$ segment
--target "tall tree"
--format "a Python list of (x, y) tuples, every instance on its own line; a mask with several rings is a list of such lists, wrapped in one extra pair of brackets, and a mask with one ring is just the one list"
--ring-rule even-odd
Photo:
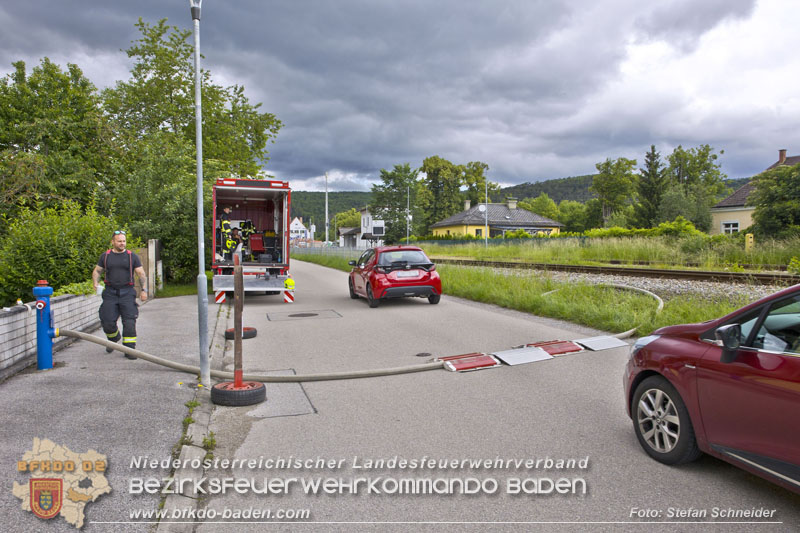
[(592, 198), (586, 202), (585, 206), (583, 222), (586, 230), (594, 228), (599, 228), (604, 226), (603, 211), (603, 203), (597, 198)]
[(558, 220), (559, 216), (559, 208), (553, 200), (545, 193), (541, 193), (538, 197), (525, 199), (519, 202), (519, 207), (527, 210), (544, 217), (549, 218), (552, 220)]
[(338, 228), (348, 227), (353, 228), (361, 228), (361, 213), (354, 208), (349, 209), (351, 210), (337, 213), (334, 217), (334, 225)]
[(793, 236), (800, 236), (800, 164), (792, 166), (782, 165), (758, 175), (753, 179), (755, 188), (748, 198), (748, 203), (755, 206), (755, 211), (753, 216), (757, 233), (761, 235), (774, 237)]
[(438, 156), (432, 156), (425, 159), (420, 170), (427, 174), (424, 183), (429, 195), (428, 201), (429, 205), (425, 213), (424, 225), (426, 229), (432, 224), (448, 217), (461, 211), (463, 207), (460, 191), (462, 180), (463, 167), (454, 164)]
[(42, 207), (60, 205), (63, 201), (71, 199), (86, 205), (104, 179), (109, 165), (109, 153), (113, 150), (99, 106), (96, 90), (77, 65), (68, 64), (66, 72), (45, 57), (28, 77), (25, 62), (14, 62), (14, 72), (0, 80), (0, 212), (11, 215), (21, 205), (35, 198)]
[(720, 155), (724, 154), (724, 150), (714, 154), (714, 149), (707, 143), (687, 150), (680, 145), (674, 149), (668, 158), (667, 174), (672, 182), (681, 185), (688, 192), (694, 187), (700, 186), (706, 190), (708, 194), (715, 196), (724, 191), (725, 187), (723, 181), (726, 175), (721, 172), (721, 167), (718, 161)]
[[(416, 180), (418, 170), (411, 168), (409, 163), (401, 164), (396, 164), (392, 170), (381, 169), (381, 185), (372, 185), (373, 204), (372, 209), (376, 219), (383, 219), (386, 225), (386, 235), (385, 240), (390, 243), (396, 243), (405, 238), (407, 226), (406, 212), (408, 204), (416, 210), (417, 185)], [(413, 210), (409, 214), (413, 216)]]
[[(115, 139), (126, 148), (118, 160), (119, 177), (108, 187), (117, 201), (119, 215), (141, 238), (160, 238), (164, 246), (169, 277), (181, 281), (192, 280), (197, 263), (195, 230), (196, 196), (194, 171), (195, 145), (194, 75), (193, 48), (187, 40), (192, 33), (166, 24), (166, 18), (151, 26), (140, 19), (136, 26), (142, 34), (126, 52), (134, 62), (129, 80), (120, 82), (102, 93), (103, 108), (113, 128)], [(214, 83), (208, 71), (202, 71), (204, 187), (206, 228), (213, 227), (210, 220), (210, 185), (217, 177), (257, 175), (267, 157), (266, 144), (276, 135), (281, 124), (272, 114), (258, 112), (259, 105), (251, 105), (240, 86), (222, 87)], [(207, 239), (205, 250), (209, 257), (212, 250)]]
[(660, 210), (659, 222), (670, 221), (679, 215), (689, 219), (700, 231), (709, 231), (711, 223), (710, 209), (726, 189), (724, 182), (726, 176), (722, 171), (718, 160), (723, 151), (716, 154), (711, 146), (706, 144), (688, 150), (679, 145), (668, 158), (667, 175), (670, 183), (667, 191), (661, 201), (666, 204)]
[[(130, 80), (118, 82), (115, 87), (102, 91), (104, 110), (117, 126), (117, 131), (126, 137), (125, 142), (142, 138), (151, 133), (165, 131), (172, 133), (193, 144), (195, 136), (194, 82), (193, 48), (188, 39), (192, 32), (167, 25), (165, 18), (154, 25), (149, 25), (140, 19), (136, 25), (142, 35), (126, 52), (134, 61)], [(260, 104), (252, 105), (244, 94), (244, 88), (240, 86), (224, 87), (214, 84), (208, 70), (202, 70), (203, 145), (204, 159), (220, 161), (228, 171), (239, 176), (256, 175), (268, 158), (267, 145), (276, 135), (282, 123), (272, 114), (258, 112)]]
[(488, 188), (489, 199), (493, 194), (497, 194), (500, 190), (499, 184), (491, 182), (487, 183), (488, 179), (485, 174), (490, 167), (486, 164), (480, 161), (468, 162), (463, 168), (463, 173), (462, 182), (466, 189), (466, 198), (470, 200), (471, 205), (475, 205), (486, 202), (486, 193)]
[(659, 222), (671, 222), (679, 216), (689, 220), (697, 229), (707, 232), (711, 226), (711, 214), (709, 208), (711, 202), (701, 187), (692, 187), (687, 191), (678, 184), (670, 184), (663, 195), (659, 210)]
[(558, 205), (558, 216), (557, 220), (565, 225), (562, 231), (569, 232), (582, 232), (586, 230), (586, 206), (579, 202), (572, 200), (562, 200)]
[(637, 202), (634, 207), (634, 222), (637, 227), (646, 228), (651, 228), (659, 224), (659, 210), (662, 198), (666, 190), (668, 181), (666, 174), (666, 170), (654, 145), (651, 145), (650, 151), (645, 156), (644, 168), (641, 168), (637, 187)]
[(637, 161), (621, 157), (615, 160), (608, 159), (596, 165), (598, 172), (594, 177), (591, 188), (592, 192), (597, 194), (602, 206), (602, 215), (605, 223), (611, 213), (625, 206), (633, 198), (637, 178), (633, 171)]

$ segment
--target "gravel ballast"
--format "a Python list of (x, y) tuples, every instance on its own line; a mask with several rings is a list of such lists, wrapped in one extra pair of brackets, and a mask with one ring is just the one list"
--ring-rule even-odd
[(754, 301), (778, 291), (786, 287), (775, 285), (760, 285), (744, 283), (652, 278), (629, 276), (564, 272), (535, 270), (525, 271), (514, 269), (496, 269), (506, 275), (518, 275), (547, 277), (558, 283), (620, 284), (647, 290), (656, 294), (666, 300), (682, 295), (693, 295), (711, 298), (727, 298), (734, 299), (742, 297), (749, 301)]

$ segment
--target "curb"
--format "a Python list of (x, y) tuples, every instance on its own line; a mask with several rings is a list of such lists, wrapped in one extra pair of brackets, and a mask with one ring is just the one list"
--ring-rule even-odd
[[(198, 460), (202, 463), (207, 451), (202, 447), (203, 439), (208, 436), (208, 432), (213, 406), (210, 399), (210, 386), (196, 389), (194, 400), (200, 403), (192, 412), (193, 423), (188, 426), (185, 433), (186, 438), (190, 440), (191, 444), (185, 444), (181, 447), (180, 456), (180, 462)], [(224, 333), (229, 318), (227, 307), (221, 305), (218, 310), (209, 353), (209, 361), (211, 366), (215, 361), (221, 364), (225, 349)], [(171, 494), (167, 496), (162, 509), (167, 517), (172, 517), (174, 512), (184, 513), (188, 509), (197, 509), (199, 496), (188, 490), (180, 494)], [(180, 522), (160, 521), (156, 529), (156, 533), (190, 533), (194, 531), (196, 524), (179, 518)], [(181, 469), (180, 478), (193, 480), (184, 484), (187, 489), (203, 477), (204, 471), (202, 467), (198, 468)]]

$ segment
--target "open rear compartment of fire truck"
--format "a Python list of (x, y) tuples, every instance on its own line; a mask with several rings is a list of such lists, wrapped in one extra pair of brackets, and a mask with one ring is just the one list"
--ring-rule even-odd
[[(212, 239), (214, 250), (212, 265), (213, 273), (213, 290), (231, 292), (234, 288), (234, 256), (238, 256), (243, 266), (245, 291), (275, 293), (282, 292), (289, 273), (289, 223), (291, 193), (288, 182), (268, 180), (230, 179), (218, 179), (213, 188), (213, 212), (215, 227)], [(220, 216), (225, 206), (230, 206), (232, 210), (229, 216), (231, 228), (237, 228), (242, 236), (242, 243), (226, 255), (225, 240), (220, 227)]]

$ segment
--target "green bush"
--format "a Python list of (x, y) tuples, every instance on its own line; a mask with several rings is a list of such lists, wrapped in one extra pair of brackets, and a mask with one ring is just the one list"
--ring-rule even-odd
[(91, 279), (85, 281), (68, 284), (54, 291), (53, 296), (72, 295), (90, 295), (95, 294), (93, 283)]
[(655, 235), (680, 236), (686, 236), (703, 235), (703, 232), (699, 231), (695, 227), (690, 221), (679, 215), (675, 219), (673, 222), (666, 222), (659, 224), (656, 229)]
[(682, 253), (691, 256), (699, 253), (706, 249), (710, 241), (709, 237), (703, 234), (698, 235), (688, 236), (679, 240), (679, 248)]
[(787, 267), (787, 271), (792, 274), (800, 274), (800, 259), (797, 257), (792, 257)]
[(0, 243), (0, 305), (9, 305), (18, 298), (29, 299), (37, 280), (46, 279), (55, 290), (72, 283), (85, 281), (90, 274), (100, 255), (107, 248), (116, 225), (113, 219), (100, 215), (90, 206), (84, 212), (77, 203), (69, 201), (59, 208), (36, 209), (22, 208), (15, 218), (8, 223), (8, 230)]

